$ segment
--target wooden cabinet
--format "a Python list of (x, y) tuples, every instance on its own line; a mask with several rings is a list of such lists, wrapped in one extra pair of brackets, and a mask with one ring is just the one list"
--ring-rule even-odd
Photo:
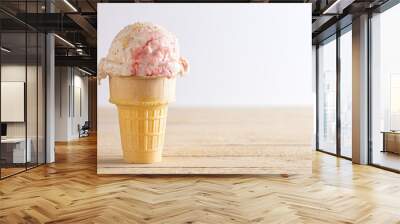
[(382, 132), (383, 134), (383, 151), (386, 152), (390, 152), (400, 154), (400, 132)]

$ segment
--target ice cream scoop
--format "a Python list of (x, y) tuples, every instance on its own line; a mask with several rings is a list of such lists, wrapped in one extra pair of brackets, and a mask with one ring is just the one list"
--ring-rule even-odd
[(160, 26), (149, 23), (135, 23), (127, 26), (117, 34), (113, 41), (106, 57), (100, 60), (98, 72), (99, 79), (105, 78), (107, 75), (114, 76), (126, 76), (155, 77), (166, 77), (170, 78), (178, 75), (182, 75), (188, 71), (188, 61), (180, 56), (179, 45), (176, 37), (170, 32)]

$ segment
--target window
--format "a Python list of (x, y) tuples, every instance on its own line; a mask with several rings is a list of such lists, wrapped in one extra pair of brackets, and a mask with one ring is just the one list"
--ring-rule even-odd
[(318, 50), (318, 101), (318, 149), (324, 151), (332, 153), (336, 153), (336, 40), (334, 36), (332, 40), (325, 43), (326, 44), (319, 45)]
[(341, 34), (340, 39), (340, 123), (341, 121), (340, 128), (340, 154), (345, 157), (352, 158), (352, 38), (351, 25), (348, 31)]
[(382, 13), (373, 15), (371, 19), (371, 38), (372, 42), (371, 57), (372, 61), (370, 102), (371, 106), (370, 117), (371, 122), (370, 131), (372, 146), (370, 154), (370, 159), (372, 164), (396, 170), (400, 170), (400, 65), (399, 61), (400, 55), (400, 34), (398, 31), (398, 27), (400, 20), (400, 5), (397, 5)]

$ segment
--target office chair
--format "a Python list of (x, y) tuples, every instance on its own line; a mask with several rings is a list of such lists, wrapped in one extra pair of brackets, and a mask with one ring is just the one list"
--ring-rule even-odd
[(90, 127), (89, 121), (85, 121), (85, 122), (80, 128), (80, 125), (78, 125), (79, 134), (79, 138), (83, 137), (87, 137), (89, 135), (89, 131)]

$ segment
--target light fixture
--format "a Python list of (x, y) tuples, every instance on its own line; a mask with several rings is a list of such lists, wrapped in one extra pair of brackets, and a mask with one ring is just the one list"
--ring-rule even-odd
[(78, 10), (67, 0), (63, 0), (65, 4), (67, 4), (74, 12), (78, 12)]
[(53, 35), (58, 38), (58, 39), (62, 41), (73, 48), (75, 48), (75, 45), (65, 39), (60, 36), (56, 34)]
[(77, 48), (76, 51), (78, 55), (85, 55), (85, 54), (82, 48)]
[(4, 47), (1, 47), (1, 49), (0, 47), (1, 51), (3, 51), (7, 53), (10, 53), (12, 51)]
[(326, 15), (327, 14), (342, 14), (344, 9), (354, 2), (356, 0), (337, 0), (331, 4), (328, 8), (324, 10), (322, 14)]
[(93, 74), (85, 70), (78, 67), (78, 71), (79, 70), (84, 73), (90, 76)]

